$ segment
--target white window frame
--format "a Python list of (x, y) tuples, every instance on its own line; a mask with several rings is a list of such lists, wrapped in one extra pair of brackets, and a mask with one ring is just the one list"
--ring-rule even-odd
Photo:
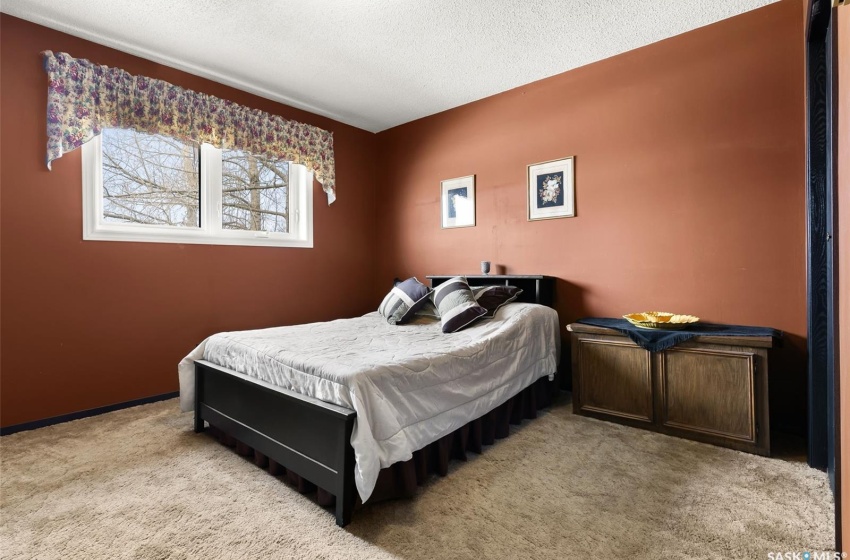
[(168, 243), (313, 248), (313, 174), (302, 165), (289, 163), (288, 207), (289, 211), (289, 233), (230, 230), (221, 228), (222, 204), (222, 167), (221, 150), (209, 144), (201, 144), (200, 190), (201, 228), (107, 222), (103, 220), (103, 192), (102, 137), (98, 135), (82, 146), (83, 226), (83, 240)]

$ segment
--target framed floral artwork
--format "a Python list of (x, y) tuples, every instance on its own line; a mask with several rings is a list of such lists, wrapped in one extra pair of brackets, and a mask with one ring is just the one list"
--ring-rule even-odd
[(441, 222), (442, 228), (468, 227), (475, 226), (475, 175), (441, 181)]
[(575, 216), (575, 158), (571, 157), (529, 165), (527, 178), (528, 216), (528, 221)]

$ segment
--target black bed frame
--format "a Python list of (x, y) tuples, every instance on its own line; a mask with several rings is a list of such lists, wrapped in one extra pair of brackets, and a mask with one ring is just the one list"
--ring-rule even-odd
[(350, 441), (356, 414), (353, 410), (328, 403), (275, 386), (223, 367), (202, 360), (195, 362), (195, 409), (194, 426), (195, 432), (203, 432), (205, 420), (235, 438), (336, 496), (336, 523), (342, 527), (350, 522), (355, 503), (356, 491), (354, 480), (354, 454)]
[[(354, 453), (350, 441), (356, 415), (355, 411), (287, 390), (203, 360), (195, 361), (194, 431), (203, 432), (206, 421), (319, 487), (336, 496), (336, 522), (341, 528), (351, 521), (357, 494), (354, 479)], [(555, 278), (540, 276), (504, 276), (468, 277), (471, 285), (508, 283), (523, 288), (523, 294), (518, 300), (551, 306)], [(429, 276), (434, 287), (452, 276)]]

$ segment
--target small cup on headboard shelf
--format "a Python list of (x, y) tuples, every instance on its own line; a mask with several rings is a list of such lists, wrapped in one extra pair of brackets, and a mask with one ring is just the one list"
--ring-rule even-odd
[(490, 261), (481, 261), (481, 271), (483, 275), (487, 275), (490, 271), (491, 265)]

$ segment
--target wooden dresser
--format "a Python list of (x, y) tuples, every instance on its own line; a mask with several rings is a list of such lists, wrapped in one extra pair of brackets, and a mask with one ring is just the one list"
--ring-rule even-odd
[(663, 433), (763, 455), (770, 455), (770, 440), (768, 398), (768, 351), (774, 344), (773, 337), (700, 336), (661, 352), (651, 352), (640, 347), (617, 330), (576, 323), (567, 326), (571, 334), (571, 341), (574, 413), (617, 422)]

